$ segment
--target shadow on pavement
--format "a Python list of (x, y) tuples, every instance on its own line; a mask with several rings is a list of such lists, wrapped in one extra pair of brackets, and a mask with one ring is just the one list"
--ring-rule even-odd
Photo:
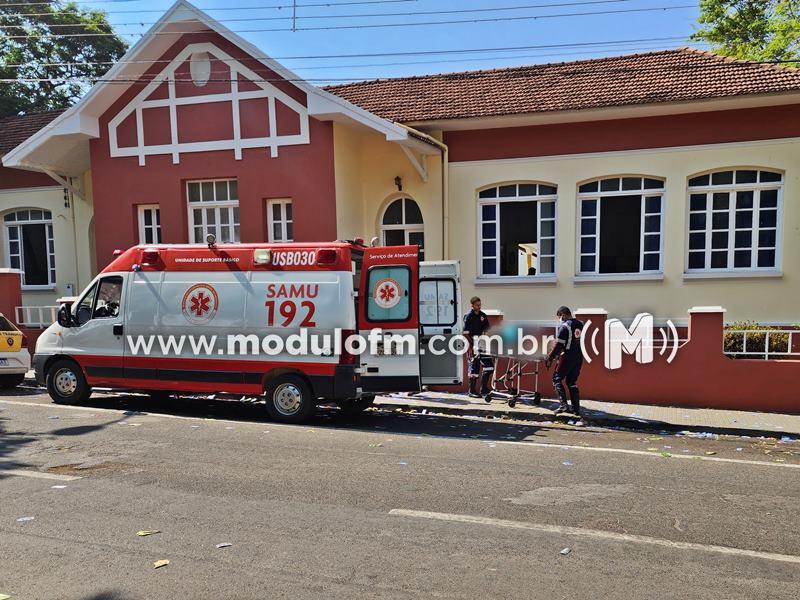
[(3, 417), (0, 411), (0, 479), (7, 477), (3, 470), (17, 469), (30, 466), (9, 458), (23, 446), (34, 441), (34, 437), (27, 435), (14, 432), (9, 432), (8, 427), (9, 419)]

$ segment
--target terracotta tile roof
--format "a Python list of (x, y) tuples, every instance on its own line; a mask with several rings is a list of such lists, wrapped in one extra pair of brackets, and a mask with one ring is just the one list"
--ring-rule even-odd
[(800, 91), (800, 69), (737, 60), (690, 48), (680, 48), (639, 54), (551, 64), (369, 81), (330, 86), (326, 90), (387, 119), (405, 123), (434, 120), (482, 117), (685, 101), (793, 91)]
[(63, 110), (54, 110), (45, 112), (28, 114), (19, 116), (11, 116), (0, 119), (0, 158), (14, 148), (51, 122), (63, 112)]

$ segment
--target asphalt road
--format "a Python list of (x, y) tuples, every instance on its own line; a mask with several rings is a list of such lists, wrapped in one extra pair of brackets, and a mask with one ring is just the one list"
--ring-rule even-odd
[[(333, 410), (325, 411), (309, 426), (285, 426), (267, 422), (260, 406), (181, 399), (158, 405), (141, 396), (99, 395), (81, 407), (55, 406), (35, 388), (0, 397), (0, 592), (18, 600), (348, 598), (711, 598), (800, 598), (800, 444), (738, 438), (713, 440), (590, 428), (578, 430), (525, 423), (375, 411), (351, 420)], [(139, 530), (160, 530), (158, 534), (139, 538)], [(164, 559), (171, 564), (155, 570), (152, 563)]]

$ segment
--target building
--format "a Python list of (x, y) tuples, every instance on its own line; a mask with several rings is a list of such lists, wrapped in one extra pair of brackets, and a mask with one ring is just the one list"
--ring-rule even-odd
[[(728, 319), (790, 324), (799, 320), (794, 300), (800, 292), (800, 206), (800, 70), (737, 61), (690, 49), (517, 68), (381, 80), (320, 88), (311, 85), (193, 6), (180, 0), (79, 103), (4, 155), (5, 167), (49, 173), (68, 186), (82, 212), (75, 235), (78, 258), (93, 256), (92, 272), (110, 260), (114, 249), (138, 243), (202, 242), (210, 232), (223, 241), (324, 240), (374, 236), (389, 244), (421, 244), (427, 259), (460, 259), (465, 296), (481, 294), (485, 305), (502, 310), (509, 319), (550, 320), (557, 305), (602, 306), (618, 317), (647, 311), (662, 317), (680, 317), (693, 305), (725, 305)], [(74, 279), (82, 284), (86, 265), (77, 260)], [(64, 204), (62, 186), (50, 190)]]

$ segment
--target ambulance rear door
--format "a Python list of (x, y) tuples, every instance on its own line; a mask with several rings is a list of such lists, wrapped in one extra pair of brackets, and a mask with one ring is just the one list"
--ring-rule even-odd
[(450, 385), (461, 384), (463, 380), (463, 347), (462, 330), (459, 263), (455, 261), (431, 261), (420, 263), (419, 299), (420, 315), (420, 357), (421, 381), (422, 385)]
[[(363, 393), (376, 393), (421, 390), (418, 350), (419, 344), (419, 307), (418, 300), (419, 262), (419, 247), (409, 246), (374, 247), (365, 249), (362, 264), (358, 308), (358, 321), (359, 333), (368, 343), (365, 351), (357, 359), (361, 368), (361, 385)], [(374, 353), (370, 352), (369, 333), (377, 329), (382, 331)]]

